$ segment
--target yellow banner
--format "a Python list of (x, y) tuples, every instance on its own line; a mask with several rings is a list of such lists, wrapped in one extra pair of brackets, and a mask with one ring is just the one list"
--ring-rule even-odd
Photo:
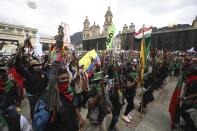
[(92, 50), (88, 52), (80, 59), (79, 63), (80, 67), (82, 65), (84, 65), (84, 70), (86, 71), (89, 67), (91, 64), (91, 59), (94, 59), (94, 61), (97, 56), (98, 58), (98, 55), (96, 51), (95, 50), (94, 48), (93, 50)]

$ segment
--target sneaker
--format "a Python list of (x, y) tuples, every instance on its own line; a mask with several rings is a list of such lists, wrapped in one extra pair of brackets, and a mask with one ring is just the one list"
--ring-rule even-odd
[(128, 120), (132, 120), (132, 117), (129, 115), (126, 116), (130, 119)]
[(122, 115), (122, 118), (125, 122), (130, 123), (131, 122), (129, 118), (126, 116)]

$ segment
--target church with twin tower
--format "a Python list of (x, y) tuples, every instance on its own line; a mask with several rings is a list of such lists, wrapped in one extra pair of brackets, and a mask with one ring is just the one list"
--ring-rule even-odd
[(83, 50), (89, 50), (94, 49), (99, 50), (103, 50), (107, 47), (105, 47), (105, 43), (107, 35), (107, 31), (109, 27), (112, 24), (113, 20), (112, 22), (113, 17), (112, 13), (110, 9), (110, 7), (108, 7), (108, 9), (105, 15), (105, 21), (103, 26), (103, 30), (101, 32), (100, 26), (95, 24), (95, 21), (94, 23), (91, 27), (87, 15), (83, 24), (84, 25), (83, 30), (82, 36), (83, 40)]

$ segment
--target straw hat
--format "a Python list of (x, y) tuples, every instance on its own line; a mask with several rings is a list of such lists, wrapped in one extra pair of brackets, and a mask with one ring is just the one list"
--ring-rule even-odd
[(37, 60), (33, 60), (30, 62), (30, 66), (41, 65), (43, 63), (41, 63)]

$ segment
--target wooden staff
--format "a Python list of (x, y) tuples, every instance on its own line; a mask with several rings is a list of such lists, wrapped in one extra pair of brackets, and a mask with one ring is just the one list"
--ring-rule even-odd
[(59, 72), (60, 69), (62, 68), (60, 63), (63, 62), (63, 55), (62, 57), (63, 51), (63, 41), (64, 35), (63, 30), (64, 30), (62, 26), (60, 25), (58, 29), (58, 34), (59, 35), (55, 36), (56, 42), (54, 46), (54, 51), (52, 51), (52, 56), (55, 55), (54, 59), (53, 57), (52, 60), (52, 66), (51, 73), (48, 86), (49, 90), (49, 94), (47, 104), (47, 110), (53, 112), (59, 111), (60, 105), (60, 99), (58, 89), (58, 84), (57, 80)]
[[(142, 92), (141, 104), (140, 115), (140, 119), (142, 117), (143, 103), (143, 97), (144, 93), (143, 89), (144, 83), (144, 78), (142, 78), (141, 74), (142, 76), (141, 72), (144, 73), (144, 69), (143, 68), (145, 67), (142, 67), (142, 62), (139, 63), (141, 63), (140, 67), (141, 65), (140, 70), (140, 85)], [(142, 27), (143, 33), (142, 41), (144, 38), (144, 25), (145, 27), (144, 23)], [(140, 61), (142, 61), (141, 58)], [(144, 42), (144, 44), (145, 44), (145, 43)]]

